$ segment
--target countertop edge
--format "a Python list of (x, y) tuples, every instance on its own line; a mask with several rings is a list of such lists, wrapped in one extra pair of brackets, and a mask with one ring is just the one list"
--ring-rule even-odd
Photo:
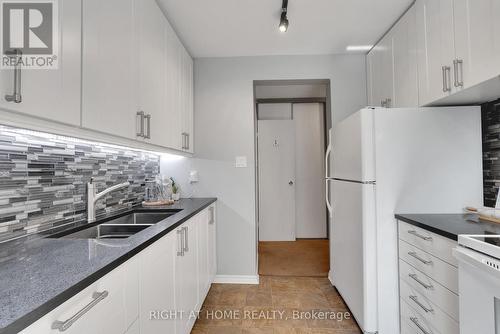
[(182, 218), (177, 222), (126, 253), (103, 267), (79, 282), (59, 294), (53, 298), (22, 317), (17, 319), (6, 327), (0, 328), (0, 334), (17, 333), (25, 329), (83, 290), (119, 266), (127, 261), (158, 240), (191, 218), (217, 201), (217, 198), (209, 198), (207, 202), (191, 212), (186, 216)]
[(397, 220), (402, 221), (420, 228), (424, 229), (428, 231), (439, 235), (446, 238), (456, 241), (458, 241), (458, 235), (430, 226), (409, 218), (405, 217), (404, 216), (400, 214), (396, 214), (395, 217)]

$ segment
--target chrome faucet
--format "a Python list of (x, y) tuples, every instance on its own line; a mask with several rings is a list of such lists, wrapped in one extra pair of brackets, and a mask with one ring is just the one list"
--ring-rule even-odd
[(92, 177), (90, 181), (87, 185), (87, 194), (88, 192), (87, 201), (87, 212), (88, 222), (94, 222), (96, 218), (96, 212), (95, 205), (98, 200), (102, 198), (108, 194), (112, 192), (129, 186), (131, 184), (128, 182), (118, 184), (108, 188), (97, 194), (97, 189), (93, 181)]

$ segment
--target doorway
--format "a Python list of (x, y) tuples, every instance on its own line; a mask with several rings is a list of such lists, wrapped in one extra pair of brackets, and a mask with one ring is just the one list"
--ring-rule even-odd
[(259, 276), (300, 276), (327, 277), (329, 270), (329, 233), (325, 193), (325, 172), (326, 130), (330, 121), (328, 103), (329, 82), (312, 80), (307, 82), (260, 82), (255, 86), (256, 106), (256, 156), (258, 219), (258, 260)]

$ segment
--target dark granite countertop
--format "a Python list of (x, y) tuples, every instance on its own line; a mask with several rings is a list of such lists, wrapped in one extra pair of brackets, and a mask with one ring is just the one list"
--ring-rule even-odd
[(0, 245), (0, 333), (16, 333), (25, 328), (97, 280), (147, 247), (214, 202), (216, 198), (195, 198), (193, 199), (183, 199), (164, 209), (181, 209), (183, 210), (146, 229), (126, 239), (106, 239), (106, 241), (91, 239), (63, 239), (41, 238), (32, 240), (22, 239), (9, 243)]
[(453, 240), (458, 240), (458, 235), (473, 235), (496, 234), (500, 234), (500, 224), (493, 223), (480, 220), (477, 214), (395, 214), (396, 219), (400, 220)]

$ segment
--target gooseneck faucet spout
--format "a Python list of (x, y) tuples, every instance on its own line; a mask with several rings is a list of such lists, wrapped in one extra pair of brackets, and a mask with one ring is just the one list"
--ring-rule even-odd
[(118, 184), (108, 188), (97, 194), (97, 188), (92, 177), (90, 181), (87, 185), (87, 191), (88, 195), (87, 198), (88, 199), (87, 204), (87, 212), (88, 222), (94, 222), (96, 218), (96, 212), (95, 205), (98, 200), (102, 198), (108, 194), (112, 192), (129, 186), (131, 184), (128, 182)]

